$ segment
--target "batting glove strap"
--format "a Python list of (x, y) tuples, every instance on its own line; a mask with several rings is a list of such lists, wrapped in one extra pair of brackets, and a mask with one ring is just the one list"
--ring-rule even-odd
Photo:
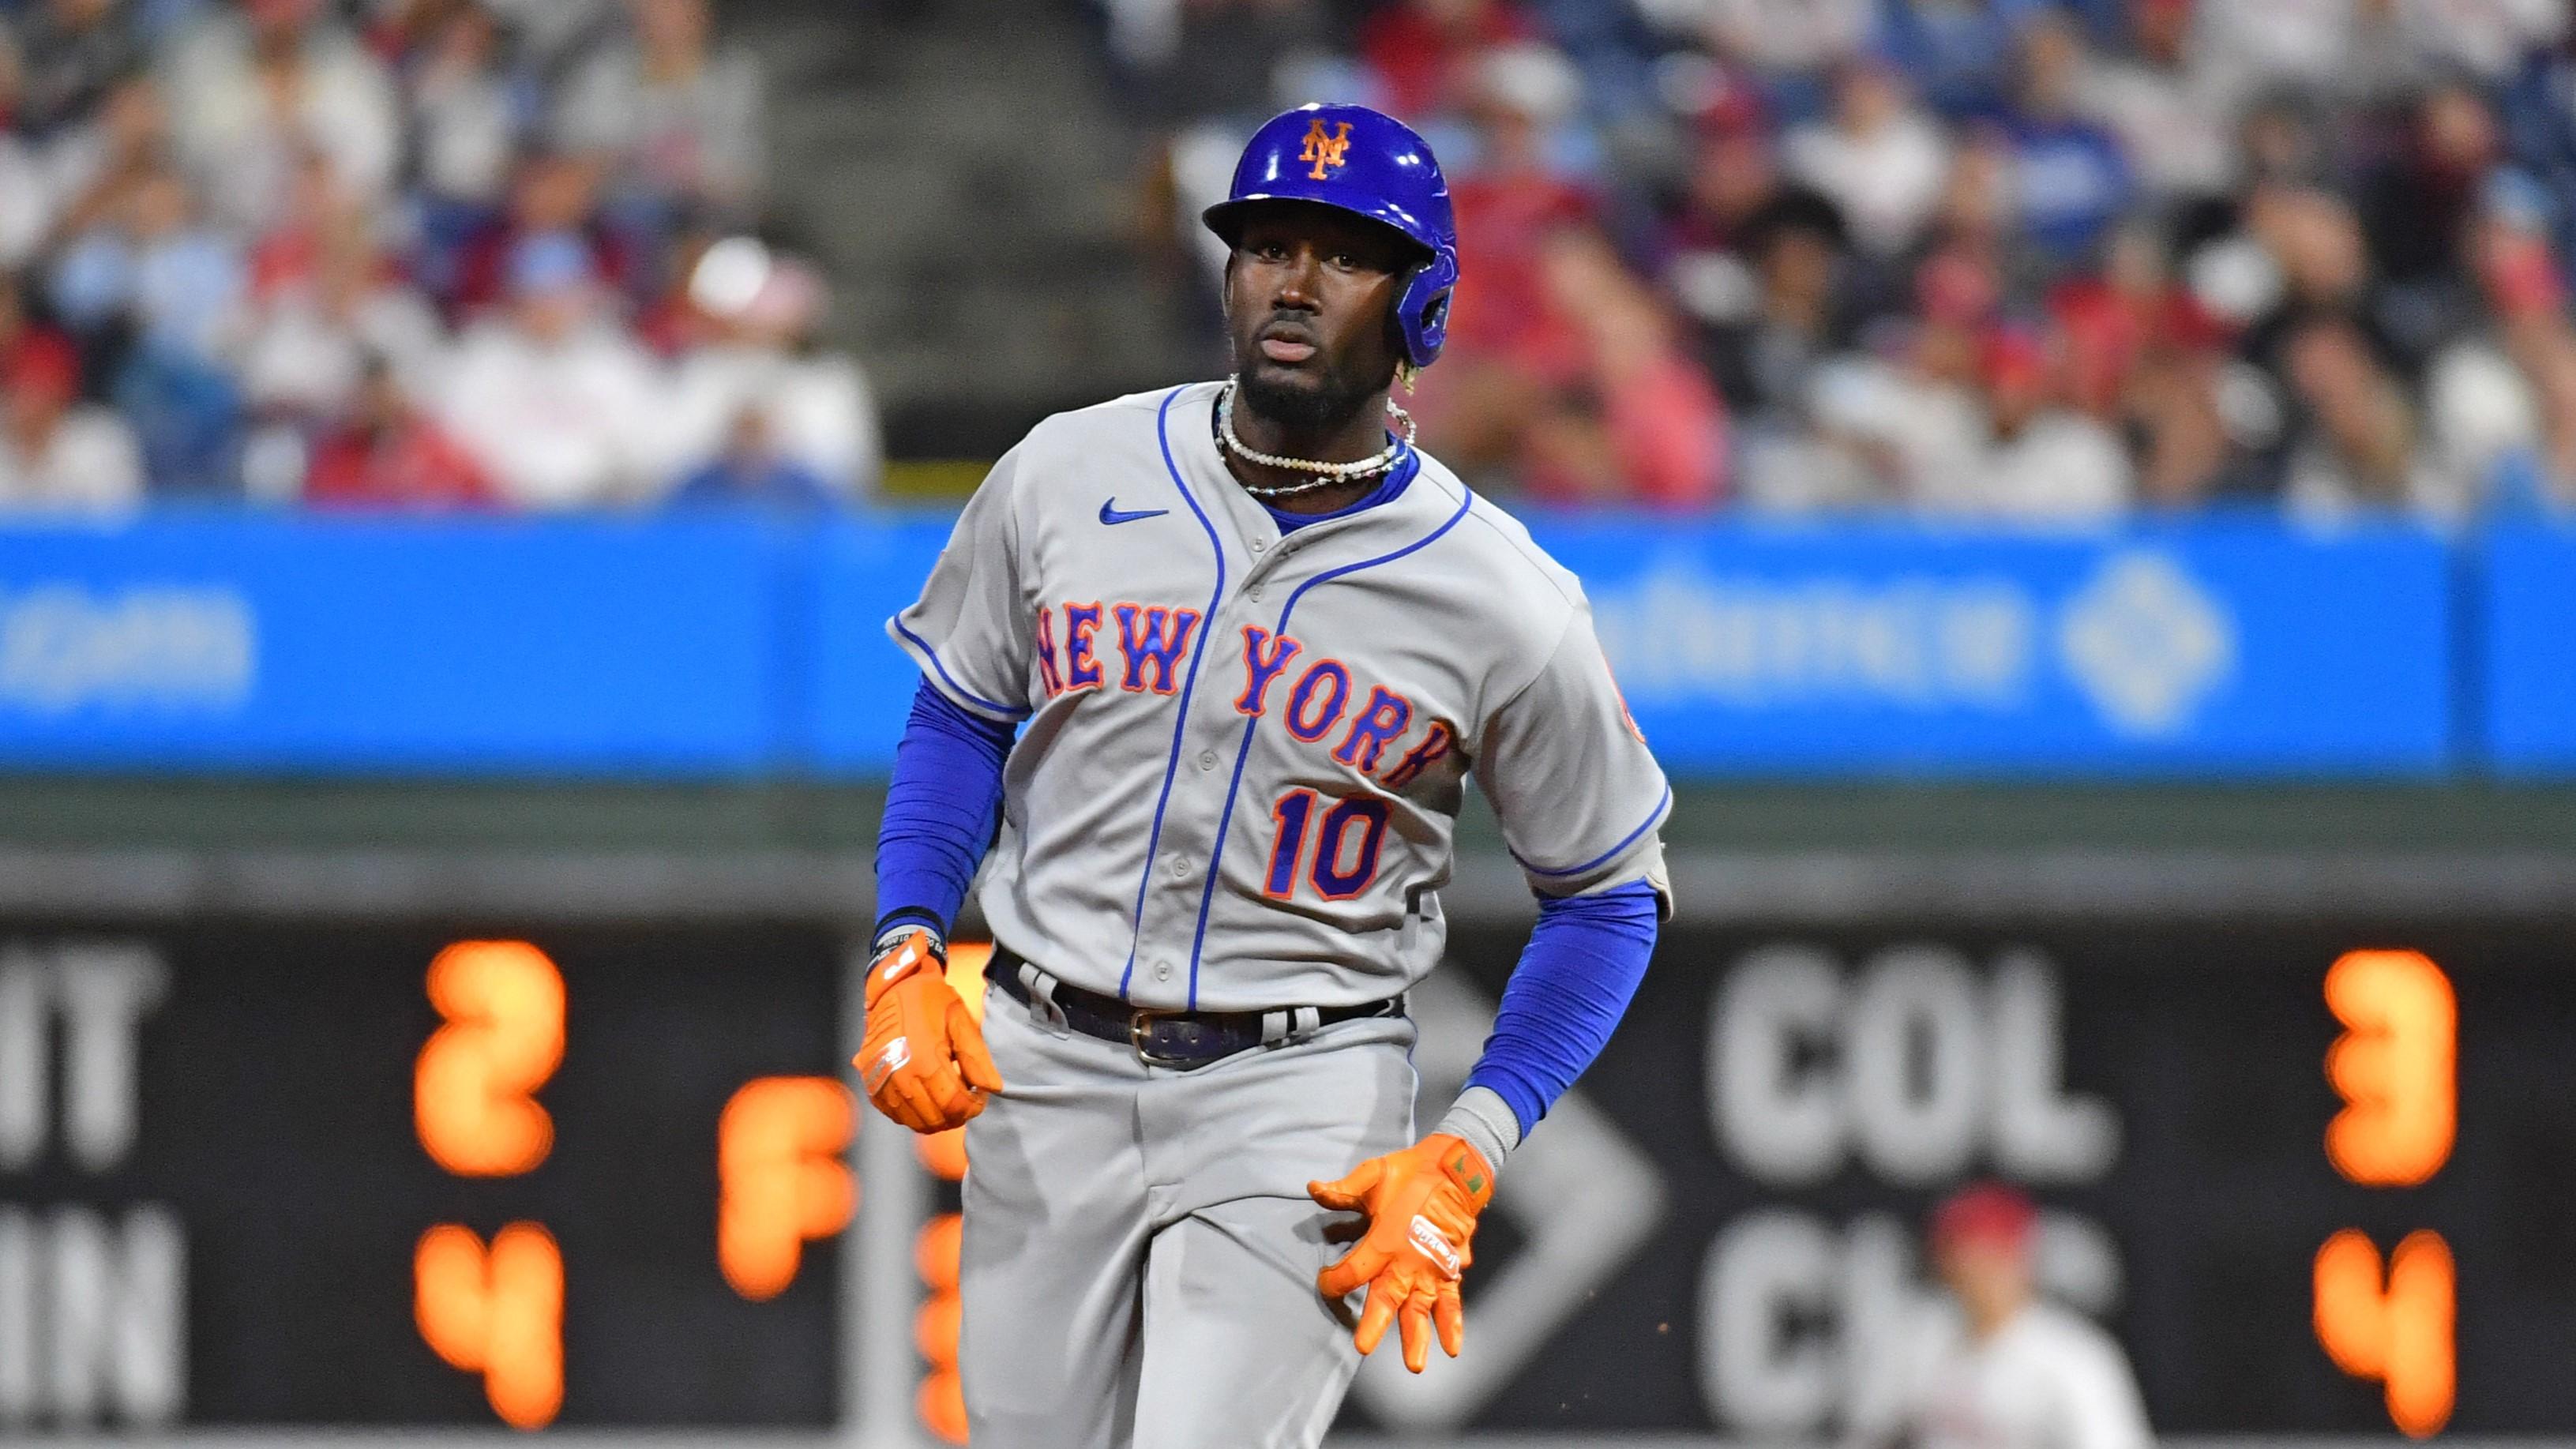
[(906, 908), (879, 920), (872, 944), (872, 956), (881, 956), (893, 945), (914, 932), (919, 932), (927, 936), (931, 953), (944, 965), (946, 961), (946, 944), (942, 925), (924, 912), (918, 913)]

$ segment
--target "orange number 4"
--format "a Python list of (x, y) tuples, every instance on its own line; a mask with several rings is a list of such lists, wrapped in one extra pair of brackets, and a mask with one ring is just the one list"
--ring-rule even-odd
[(420, 1239), (415, 1252), (415, 1320), (425, 1340), (451, 1367), (483, 1374), (488, 1399), (499, 1417), (514, 1427), (535, 1430), (553, 1421), (563, 1398), (563, 1263), (555, 1240), (541, 1225), (518, 1221), (501, 1228), (487, 1249), (473, 1230), (453, 1223), (433, 1227)]
[(2325, 1151), (2335, 1169), (2352, 1182), (2372, 1186), (2411, 1186), (2425, 1182), (2448, 1160), (2455, 1138), (2456, 1001), (2450, 982), (2438, 966), (2422, 954), (2410, 951), (2373, 950), (2348, 952), (2329, 969), (2323, 989), (2328, 1006), (2345, 1028), (2326, 1054), (2326, 1075), (2346, 1104), (2326, 1128)]
[(2438, 1432), (2453, 1411), (2456, 1375), (2454, 1333), (2456, 1292), (2454, 1260), (2442, 1237), (2428, 1230), (2408, 1234), (2390, 1254), (2383, 1283), (2381, 1255), (2366, 1234), (2348, 1228), (2332, 1235), (2314, 1260), (2314, 1327), (2319, 1341), (2339, 1368), (2354, 1376), (2383, 1382), (2388, 1413), (2399, 1429), (2418, 1439)]

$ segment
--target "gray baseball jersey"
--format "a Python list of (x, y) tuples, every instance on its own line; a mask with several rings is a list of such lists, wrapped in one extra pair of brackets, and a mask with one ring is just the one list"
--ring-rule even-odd
[(1418, 476), (1393, 500), (1282, 532), (1272, 514), (1231, 478), (1213, 438), (1214, 383), (1132, 396), (1048, 419), (999, 462), (966, 508), (920, 597), (888, 629), (954, 703), (992, 720), (1028, 722), (1007, 762), (1003, 826), (978, 895), (993, 934), (1068, 982), (1156, 1009), (1238, 1010), (1358, 1004), (1399, 992), (1437, 964), (1446, 934), (1436, 891), (1450, 878), (1455, 817), (1471, 770), (1534, 889), (1568, 896), (1644, 879), (1663, 889), (1659, 834), (1672, 792), (1617, 693), (1578, 581), (1536, 546), (1524, 528), (1425, 455)]

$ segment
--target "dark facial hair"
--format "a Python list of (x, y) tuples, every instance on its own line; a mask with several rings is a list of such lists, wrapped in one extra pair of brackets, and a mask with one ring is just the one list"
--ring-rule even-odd
[(1375, 394), (1389, 385), (1393, 375), (1371, 379), (1353, 372), (1349, 359), (1328, 359), (1314, 386), (1282, 385), (1263, 376), (1261, 358), (1255, 342), (1250, 358), (1237, 357), (1241, 404), (1290, 433), (1326, 433), (1348, 423)]

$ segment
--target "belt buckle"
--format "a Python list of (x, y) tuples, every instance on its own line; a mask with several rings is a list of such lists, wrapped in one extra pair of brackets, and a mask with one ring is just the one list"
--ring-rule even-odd
[(1188, 1071), (1204, 1063), (1198, 1059), (1174, 1057), (1156, 1051), (1148, 1045), (1149, 1037), (1155, 1023), (1165, 1019), (1186, 1016), (1186, 1012), (1134, 1008), (1129, 1015), (1129, 1036), (1131, 1048), (1141, 1064), (1171, 1070)]

